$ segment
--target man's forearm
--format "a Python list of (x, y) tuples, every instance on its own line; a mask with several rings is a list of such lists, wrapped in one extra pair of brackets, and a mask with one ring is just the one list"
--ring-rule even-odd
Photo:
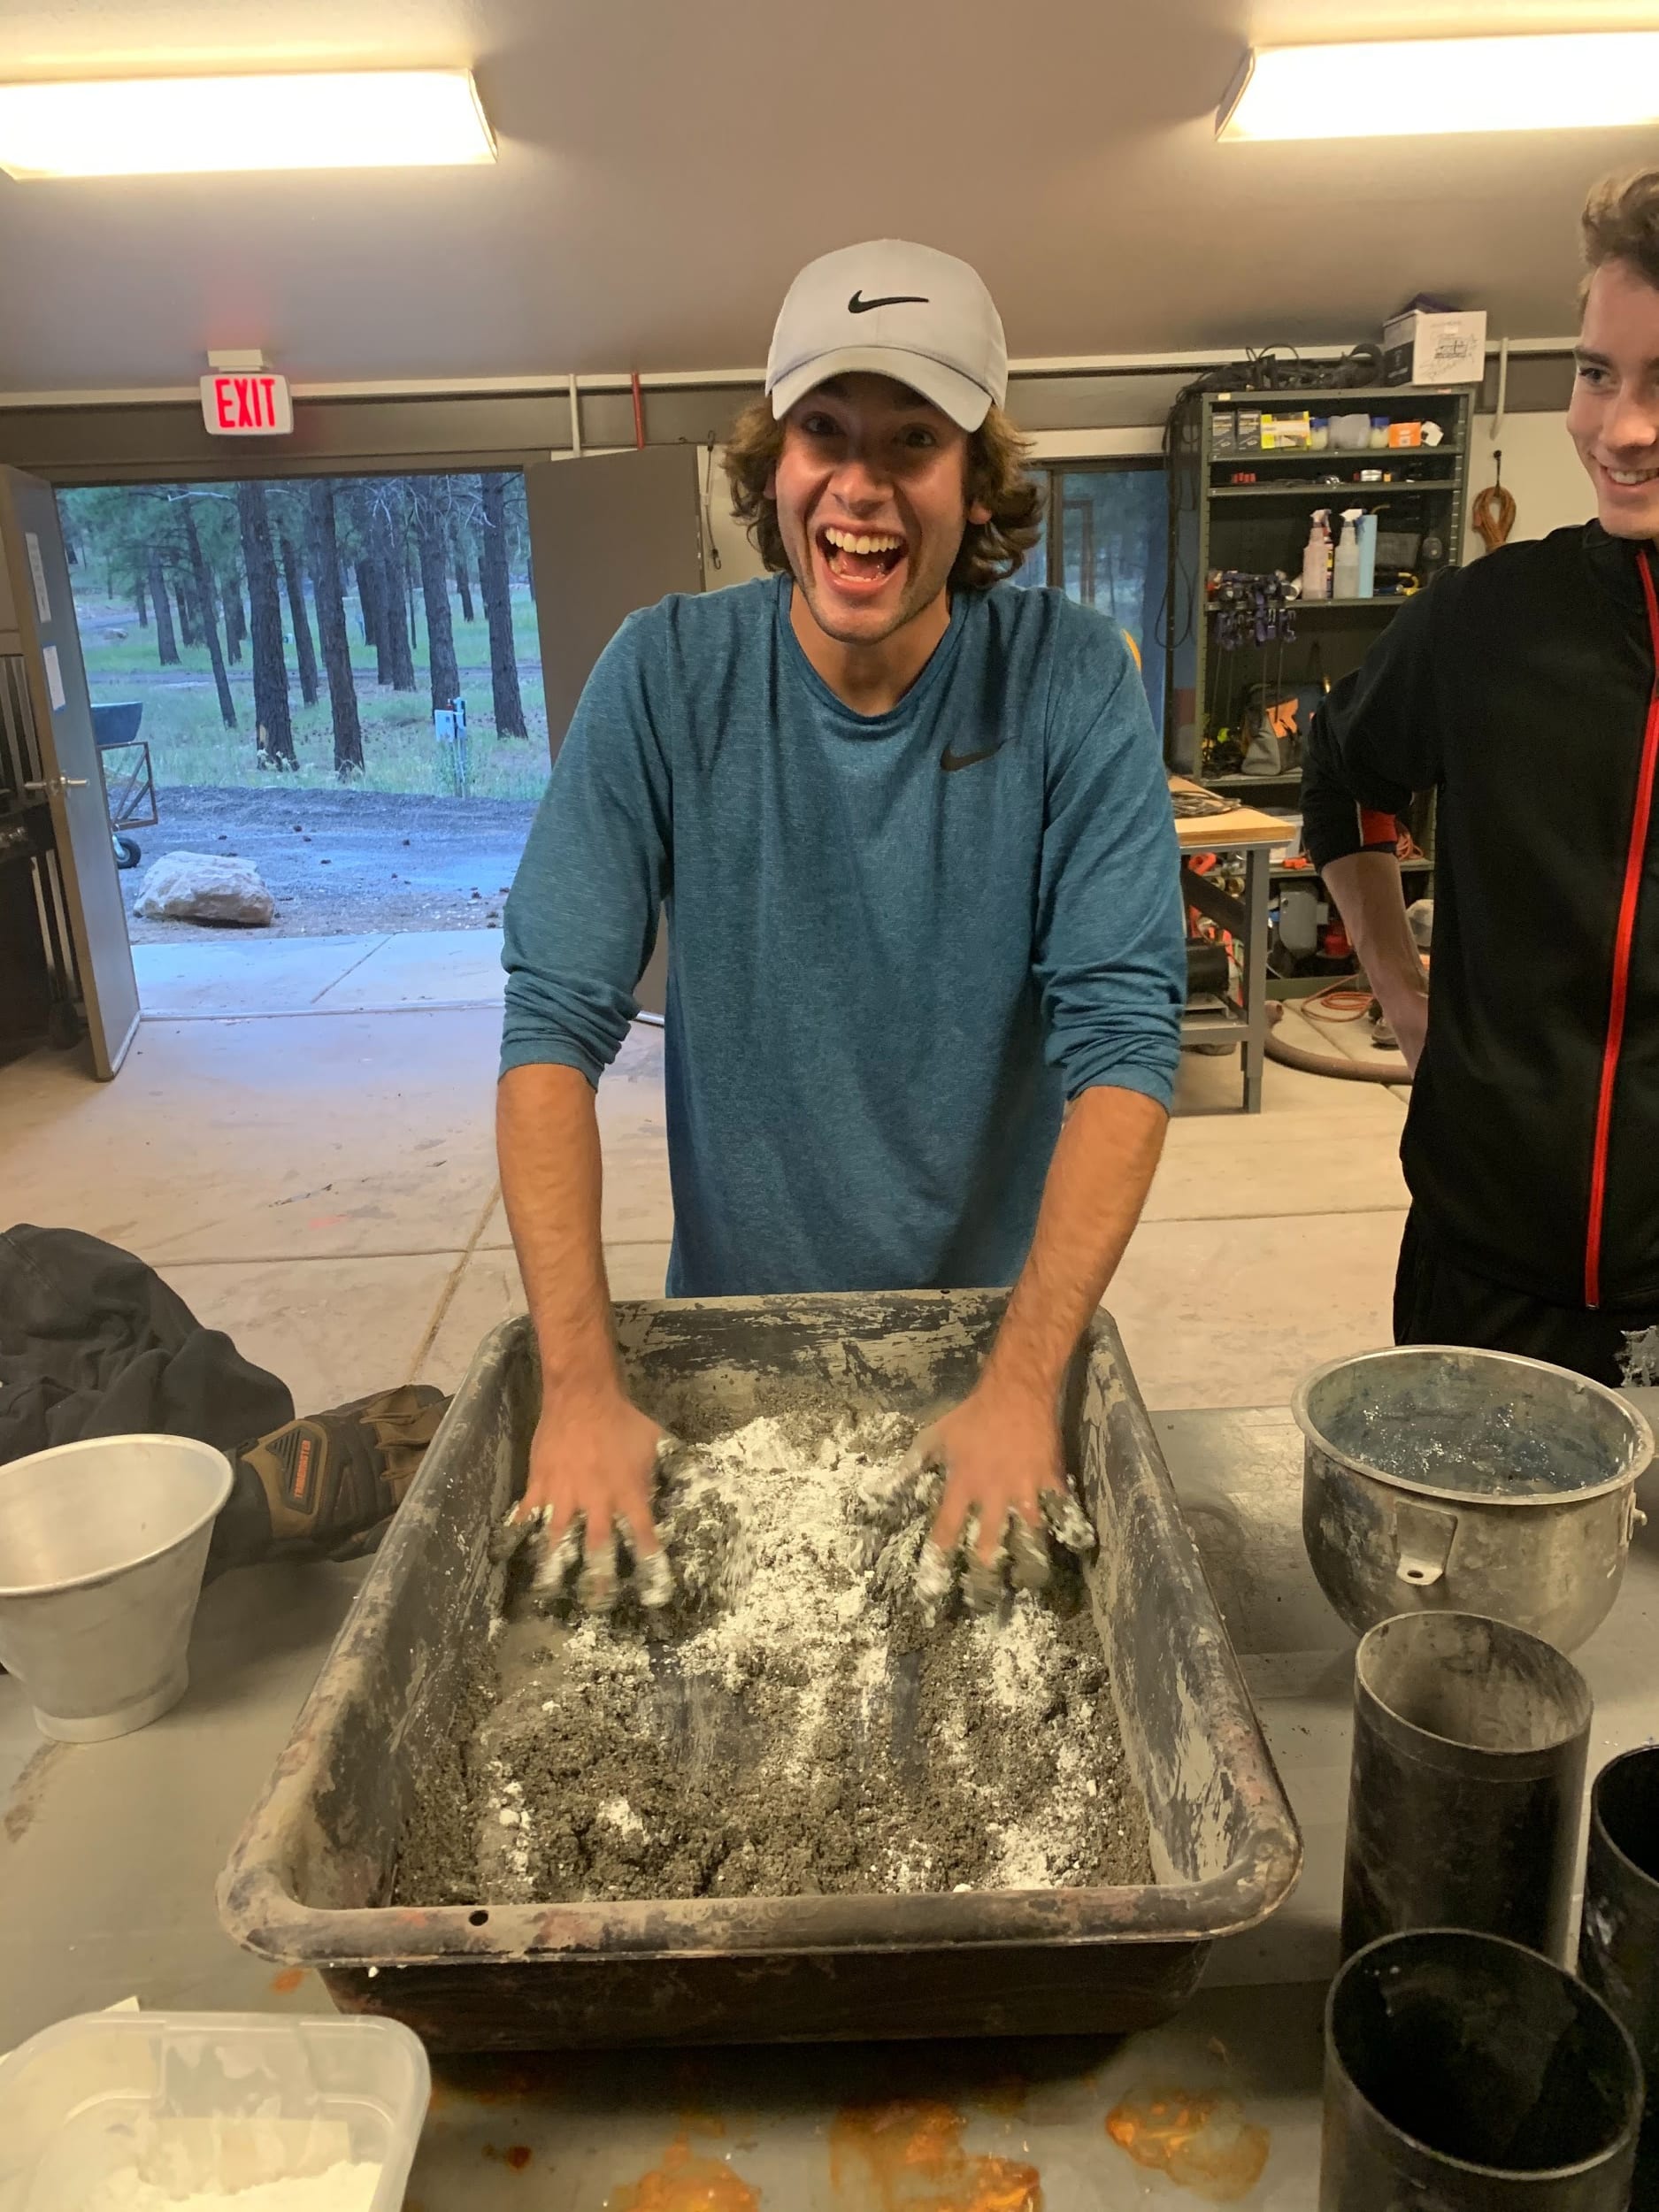
[(1048, 1171), (1033, 1242), (984, 1371), (984, 1386), (1025, 1390), (1050, 1398), (1056, 1392), (1076, 1344), (1103, 1295), (1136, 1225), (1161, 1154), (1168, 1118), (1161, 1105), (1138, 1092), (1100, 1086), (1082, 1093), (1064, 1125)]
[(503, 1202), (541, 1356), (544, 1391), (603, 1392), (617, 1386), (618, 1375), (601, 1235), (602, 1160), (594, 1091), (580, 1071), (563, 1066), (532, 1064), (508, 1071), (500, 1082), (497, 1096), (497, 1146)]
[(1402, 1003), (1426, 998), (1427, 980), (1407, 915), (1402, 873), (1394, 855), (1385, 851), (1361, 851), (1346, 856), (1327, 864), (1321, 872), (1325, 889), (1339, 909), (1348, 936), (1371, 987), (1397, 1028)]

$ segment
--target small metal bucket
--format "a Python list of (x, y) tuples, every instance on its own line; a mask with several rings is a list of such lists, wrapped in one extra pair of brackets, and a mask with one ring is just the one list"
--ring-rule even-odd
[(82, 1440), (0, 1465), (0, 1663), (22, 1680), (43, 1735), (81, 1743), (117, 1737), (143, 1726), (176, 1705), (188, 1686), (187, 1650), (214, 1520), (230, 1494), (233, 1470), (224, 1454), (197, 1440), (165, 1435), (132, 1434)]
[(1344, 1956), (1385, 1935), (1420, 1927), (1464, 1927), (1506, 1937), (1561, 1962), (1566, 1954), (1571, 1916), (1574, 1864), (1593, 1702), (1587, 1685), (1572, 1663), (1542, 1640), (1504, 1623), (1463, 1614), (1409, 1614), (1379, 1624), (1362, 1640), (1356, 1660), (1355, 1726), (1341, 1932)]
[(1565, 1652), (1578, 1647), (1608, 1614), (1619, 1588), (1636, 1520), (1635, 1484), (1654, 1456), (1654, 1436), (1643, 1417), (1617, 1393), (1583, 1377), (1536, 1360), (1469, 1348), (1409, 1346), (1328, 1363), (1307, 1378), (1293, 1397), (1292, 1411), (1304, 1435), (1303, 1536), (1312, 1568), (1328, 1600), (1357, 1633), (1406, 1610), (1460, 1610), (1513, 1623)]
[(1625, 2212), (1642, 2098), (1640, 2067), (1628, 2032), (1600, 1999), (1563, 1970), (1526, 1947), (1473, 1932), (1433, 1929), (1386, 1937), (1353, 1955), (1337, 1976), (1327, 2001), (1320, 2212), (1398, 2212), (1406, 2206), (1458, 2212)]

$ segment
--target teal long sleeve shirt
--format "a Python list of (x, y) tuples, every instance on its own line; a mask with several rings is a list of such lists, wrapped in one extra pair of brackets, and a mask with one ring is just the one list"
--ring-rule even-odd
[(503, 1071), (535, 1063), (571, 1065), (596, 1084), (638, 1008), (634, 994), (665, 906), (671, 933), (665, 1060), (668, 1144), (675, 1215), (670, 1295), (993, 1285), (1011, 1281), (1024, 1263), (1066, 1098), (1105, 1084), (1171, 1102), (1186, 971), (1174, 829), (1161, 757), (1138, 672), (1118, 626), (1055, 591), (1001, 588), (953, 598), (949, 630), (915, 685), (888, 714), (857, 716), (818, 679), (790, 627), (790, 580), (776, 578), (699, 597), (672, 597), (629, 618), (595, 666), (556, 762), (505, 910)]

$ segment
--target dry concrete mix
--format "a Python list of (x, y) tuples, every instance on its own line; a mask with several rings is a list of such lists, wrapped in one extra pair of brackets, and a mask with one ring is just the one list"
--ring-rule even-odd
[(403, 1841), (396, 1893), (402, 1903), (515, 1902), (1112, 1885), (1149, 1880), (1145, 1809), (1126, 1770), (1100, 1643), (1078, 1567), (1063, 1556), (1047, 1592), (1010, 1594), (992, 1614), (927, 1613), (912, 1588), (926, 1517), (912, 1512), (895, 1528), (871, 1519), (910, 1443), (914, 1425), (897, 1417), (794, 1414), (765, 1417), (680, 1455), (668, 1471), (662, 1523), (680, 1593), (664, 1616), (646, 1615), (626, 1596), (604, 1617), (538, 1611), (522, 1568), (510, 1578), (491, 1645), (462, 1700), (463, 1720)]

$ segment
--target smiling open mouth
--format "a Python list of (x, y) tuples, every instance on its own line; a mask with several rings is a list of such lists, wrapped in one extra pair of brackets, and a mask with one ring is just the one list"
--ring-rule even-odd
[(831, 526), (818, 532), (819, 548), (826, 567), (838, 580), (877, 583), (894, 573), (905, 554), (903, 537), (885, 532), (856, 533)]

